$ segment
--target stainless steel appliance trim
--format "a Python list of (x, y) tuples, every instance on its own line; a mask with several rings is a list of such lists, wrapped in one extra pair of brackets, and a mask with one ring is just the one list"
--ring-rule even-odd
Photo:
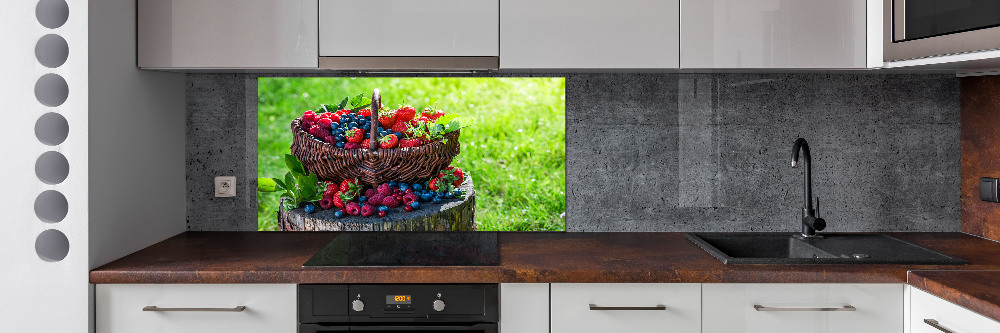
[(922, 321), (928, 325), (943, 332), (948, 333), (954, 333), (954, 332), (941, 326), (937, 320), (931, 319), (925, 319)]
[(839, 307), (770, 307), (756, 304), (753, 306), (756, 311), (775, 311), (780, 312), (803, 311), (857, 311), (856, 307), (851, 305), (847, 305)]
[(388, 71), (410, 70), (415, 71), (438, 71), (461, 70), (499, 70), (499, 57), (489, 56), (482, 57), (319, 57), (319, 69), (334, 70)]
[(616, 307), (600, 306), (593, 304), (589, 304), (589, 309), (592, 310), (611, 311), (626, 310), (630, 311), (639, 310), (666, 310), (667, 307), (665, 305), (645, 306), (647, 307), (637, 306)]
[(246, 306), (238, 306), (231, 308), (162, 308), (155, 306), (144, 306), (142, 311), (169, 312), (243, 312), (246, 308)]
[[(895, 30), (896, 24), (905, 24), (905, 17), (896, 22), (896, 18), (906, 16), (896, 12), (897, 8), (893, 0), (883, 0), (883, 60), (887, 62), (907, 60), (981, 51), (1000, 49), (1000, 27), (994, 27), (908, 41), (894, 42), (901, 33), (905, 33), (904, 29)], [(898, 8), (905, 10), (905, 4)], [(904, 0), (894, 0), (902, 3)]]

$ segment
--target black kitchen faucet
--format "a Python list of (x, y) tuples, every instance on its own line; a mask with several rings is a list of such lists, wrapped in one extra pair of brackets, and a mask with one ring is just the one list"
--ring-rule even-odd
[[(817, 216), (812, 204), (811, 163), (811, 159), (810, 150), (807, 141), (803, 138), (799, 138), (794, 142), (791, 163), (793, 168), (798, 167), (799, 154), (802, 150), (804, 169), (804, 202), (802, 218), (802, 228), (801, 237), (811, 238), (822, 237), (817, 235), (815, 231), (822, 231), (826, 226), (825, 220)], [(819, 205), (817, 197), (817, 209)]]

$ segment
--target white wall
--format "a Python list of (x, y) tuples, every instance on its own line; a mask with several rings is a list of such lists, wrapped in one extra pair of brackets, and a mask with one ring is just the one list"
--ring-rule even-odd
[(90, 0), (90, 101), (89, 105), (90, 125), (89, 183), (90, 191), (90, 267), (94, 268), (184, 231), (186, 227), (184, 74), (138, 70), (136, 64), (135, 0)]

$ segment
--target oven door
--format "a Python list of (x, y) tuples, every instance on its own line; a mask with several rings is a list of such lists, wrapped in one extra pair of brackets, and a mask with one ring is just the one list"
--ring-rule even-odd
[(328, 326), (316, 324), (300, 324), (299, 333), (351, 332), (384, 333), (407, 332), (438, 332), (461, 333), (498, 333), (498, 325), (491, 323), (479, 323), (481, 324), (459, 325), (374, 325), (332, 326)]
[(1000, 49), (1000, 1), (988, 0), (883, 0), (884, 56), (884, 61), (897, 61), (987, 50)]

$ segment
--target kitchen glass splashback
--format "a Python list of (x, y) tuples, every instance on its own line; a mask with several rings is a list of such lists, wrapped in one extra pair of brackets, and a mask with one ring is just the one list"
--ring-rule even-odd
[(305, 231), (565, 231), (565, 78), (435, 77), (405, 78), (379, 77), (258, 77), (257, 159), (258, 171), (258, 230)]
[(499, 264), (499, 255), (497, 239), (497, 233), (493, 232), (346, 232), (338, 235), (303, 265), (307, 267), (314, 266), (495, 266)]
[(1000, 26), (1000, 1), (992, 0), (906, 0), (903, 6), (905, 13), (905, 18), (903, 35), (905, 40), (910, 40)]

